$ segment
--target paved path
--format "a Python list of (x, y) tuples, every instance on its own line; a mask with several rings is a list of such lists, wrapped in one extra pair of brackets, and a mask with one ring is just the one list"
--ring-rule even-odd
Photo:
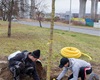
[[(91, 35), (100, 36), (100, 29), (93, 28), (83, 27), (77, 27), (73, 26), (59, 25), (55, 24), (54, 29), (56, 29), (68, 31), (70, 30), (70, 31), (82, 33)], [(39, 26), (39, 23), (35, 21), (34, 22), (26, 21), (16, 21), (19, 23), (33, 26)], [(48, 28), (50, 28), (50, 23), (42, 23), (42, 26)]]

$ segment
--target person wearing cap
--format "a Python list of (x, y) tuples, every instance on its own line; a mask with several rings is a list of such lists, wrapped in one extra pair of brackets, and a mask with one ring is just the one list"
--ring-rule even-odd
[(60, 64), (59, 67), (64, 69), (62, 71), (56, 79), (57, 80), (61, 80), (68, 70), (71, 70), (72, 72), (72, 73), (68, 78), (68, 80), (78, 80), (79, 76), (81, 79), (81, 80), (85, 80), (87, 74), (89, 74), (93, 71), (92, 70), (91, 64), (85, 61), (80, 59), (70, 58), (64, 58), (64, 57), (60, 60)]
[(39, 60), (40, 54), (40, 50), (36, 49), (38, 50), (34, 50), (33, 52), (29, 52), (26, 50), (25, 50), (21, 52), (17, 52), (17, 54), (10, 54), (8, 57), (9, 67), (10, 71), (14, 74), (13, 75), (14, 80), (20, 80), (20, 75), (25, 74), (26, 74), (33, 77), (34, 80), (40, 80), (38, 74), (36, 70), (35, 62), (36, 62), (38, 58)]

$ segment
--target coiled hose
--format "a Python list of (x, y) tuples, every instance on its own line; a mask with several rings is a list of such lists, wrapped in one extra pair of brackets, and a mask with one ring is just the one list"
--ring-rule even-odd
[(74, 47), (65, 47), (61, 49), (61, 54), (63, 57), (72, 58), (77, 58), (81, 57), (81, 55), (87, 56), (91, 61), (93, 59), (87, 54), (83, 53), (78, 49)]

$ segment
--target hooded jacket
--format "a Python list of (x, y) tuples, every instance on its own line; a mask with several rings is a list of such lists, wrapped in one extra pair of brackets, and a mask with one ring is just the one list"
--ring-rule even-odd
[(70, 80), (78, 80), (78, 75), (81, 67), (91, 67), (90, 63), (87, 62), (83, 60), (73, 58), (69, 58), (69, 67), (64, 67), (62, 72), (61, 72), (57, 78), (57, 80), (61, 80), (61, 78), (65, 75), (68, 70), (71, 70), (73, 73), (73, 78)]

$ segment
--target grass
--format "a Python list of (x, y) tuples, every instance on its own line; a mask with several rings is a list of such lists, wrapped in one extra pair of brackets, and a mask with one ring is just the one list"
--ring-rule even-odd
[[(42, 28), (34, 26), (24, 25), (16, 23), (13, 23), (12, 26), (11, 37), (9, 38), (7, 37), (8, 27), (7, 28), (8, 24), (7, 22), (0, 21), (0, 54), (1, 58), (3, 56), (7, 56), (12, 53), (18, 50), (23, 51), (21, 50), (25, 50), (32, 51), (36, 49), (40, 49), (41, 51), (41, 60), (45, 66), (46, 64), (47, 59), (49, 56), (48, 57), (49, 44), (48, 46), (49, 41), (50, 29), (46, 28)], [(92, 62), (97, 62), (98, 64), (100, 63), (99, 58), (100, 60), (100, 37), (96, 36), (89, 35), (78, 33), (65, 31), (59, 30), (54, 30), (53, 39), (54, 39), (53, 42), (53, 47), (52, 64), (53, 64), (58, 66), (60, 58), (61, 58), (60, 51), (63, 47), (74, 47), (78, 48), (82, 52), (87, 54), (91, 56), (92, 58)], [(89, 60), (86, 56), (82, 56), (79, 58), (89, 61)]]

